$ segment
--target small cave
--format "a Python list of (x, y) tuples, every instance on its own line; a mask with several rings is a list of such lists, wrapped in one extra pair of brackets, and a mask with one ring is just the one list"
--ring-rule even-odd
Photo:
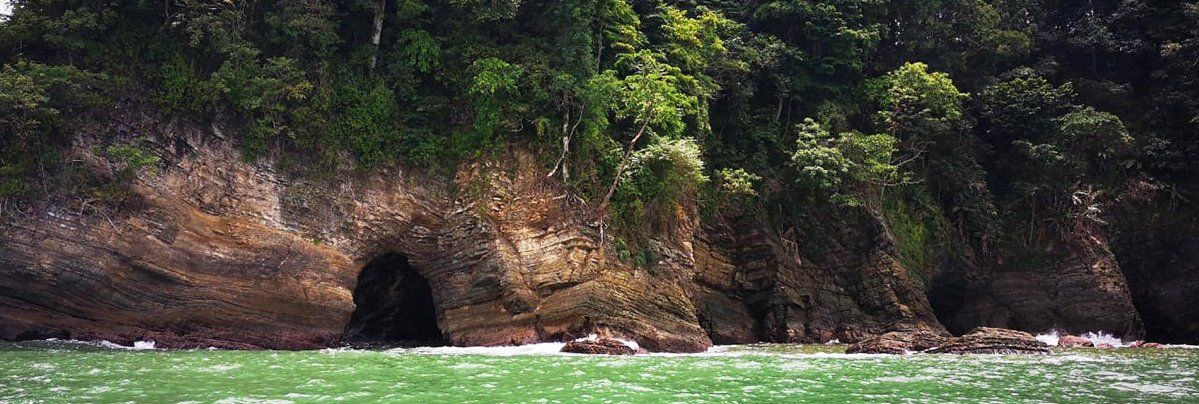
[(387, 254), (371, 261), (360, 273), (352, 296), (356, 307), (343, 338), (351, 344), (398, 346), (444, 346), (447, 342), (437, 323), (435, 306), (429, 282), (412, 267), (405, 256), (398, 254)]
[(967, 333), (975, 324), (961, 324), (959, 318), (961, 312), (966, 305), (968, 296), (969, 284), (962, 271), (954, 268), (942, 272), (932, 279), (931, 286), (927, 292), (927, 298), (939, 322), (953, 335), (961, 335)]

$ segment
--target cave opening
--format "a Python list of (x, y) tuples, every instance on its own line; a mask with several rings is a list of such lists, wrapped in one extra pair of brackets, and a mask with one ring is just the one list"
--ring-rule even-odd
[(441, 346), (448, 344), (437, 323), (436, 311), (431, 288), (428, 281), (409, 264), (407, 257), (400, 254), (386, 254), (371, 261), (362, 269), (353, 293), (353, 300), (356, 306), (344, 335), (347, 342), (358, 344), (373, 344), (407, 346)]

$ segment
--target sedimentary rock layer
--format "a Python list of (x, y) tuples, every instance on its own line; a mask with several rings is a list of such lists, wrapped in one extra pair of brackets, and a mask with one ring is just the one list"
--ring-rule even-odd
[[(447, 342), (457, 345), (497, 345), (569, 340), (596, 332), (633, 340), (649, 351), (695, 352), (716, 343), (853, 341), (887, 331), (917, 331), (946, 335), (919, 283), (900, 262), (897, 249), (883, 222), (859, 209), (842, 209), (830, 215), (824, 231), (778, 233), (750, 214), (701, 222), (695, 212), (680, 212), (680, 219), (648, 240), (658, 260), (648, 268), (633, 267), (619, 260), (610, 243), (601, 243), (591, 210), (569, 197), (530, 154), (515, 149), (498, 158), (464, 162), (451, 174), (433, 174), (424, 169), (394, 168), (365, 172), (343, 167), (323, 176), (295, 175), (271, 155), (246, 163), (236, 143), (217, 126), (163, 123), (152, 116), (131, 114), (93, 118), (99, 125), (79, 125), (68, 160), (101, 175), (112, 166), (99, 152), (106, 145), (144, 137), (161, 162), (155, 175), (141, 175), (132, 185), (133, 196), (119, 207), (105, 206), (64, 189), (49, 198), (7, 210), (0, 225), (0, 339), (48, 338), (107, 339), (118, 343), (151, 338), (163, 347), (314, 348), (340, 344), (355, 309), (353, 293), (362, 269), (380, 257), (396, 254), (430, 287), (437, 326)], [(986, 301), (972, 302), (978, 309), (962, 315), (975, 325), (1052, 326), (1054, 322), (1012, 323), (1037, 311), (1018, 310), (1024, 292), (1042, 290), (1055, 296), (1098, 288), (1115, 292), (1085, 298), (1110, 298), (1113, 306), (1061, 304), (1054, 317), (1097, 327), (1140, 324), (1122, 309), (1128, 295), (1116, 278), (1092, 276), (1117, 270), (1108, 263), (1075, 259), (1053, 278), (991, 277), (988, 300), (1003, 303), (1005, 311), (986, 309)]]

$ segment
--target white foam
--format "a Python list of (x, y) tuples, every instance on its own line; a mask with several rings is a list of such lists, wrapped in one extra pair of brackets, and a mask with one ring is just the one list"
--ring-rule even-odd
[(1129, 345), (1119, 338), (1107, 333), (1101, 332), (1088, 332), (1080, 336), (1087, 339), (1097, 346), (1101, 344), (1108, 344), (1114, 347), (1125, 347)]
[(1060, 339), (1059, 332), (1056, 330), (1051, 331), (1051, 332), (1043, 334), (1038, 334), (1035, 338), (1039, 341), (1047, 344), (1051, 346), (1057, 346)]
[[(635, 351), (639, 350), (639, 344), (635, 341), (619, 338), (610, 338), (617, 341), (618, 341)], [(599, 339), (598, 335), (594, 334), (590, 334), (590, 335), (586, 337), (580, 338), (573, 340), (576, 342), (591, 342), (595, 341)]]
[(155, 349), (155, 345), (156, 345), (155, 341), (135, 341), (133, 345), (132, 349), (139, 350), (150, 350)]
[(387, 352), (400, 353), (428, 354), (441, 355), (479, 355), (502, 356), (529, 355), (550, 355), (559, 354), (565, 343), (539, 343), (533, 344), (514, 346), (484, 347), (428, 347), (406, 348), (398, 348), (390, 350)]
[[(1078, 336), (1090, 340), (1096, 346), (1103, 344), (1108, 344), (1114, 347), (1127, 347), (1129, 344), (1111, 334), (1100, 331), (1098, 332), (1087, 332)], [(1036, 339), (1051, 346), (1057, 346), (1062, 335), (1068, 335), (1056, 330), (1052, 330), (1047, 333), (1037, 334)]]
[(92, 346), (109, 349), (128, 350), (156, 350), (155, 341), (135, 341), (132, 346), (122, 345), (105, 340), (93, 341), (70, 339), (64, 340), (56, 338), (50, 338), (45, 340), (45, 342)]
[(110, 349), (131, 350), (151, 350), (155, 349), (155, 341), (135, 341), (132, 346), (127, 346), (118, 344), (105, 340), (98, 341), (99, 346)]

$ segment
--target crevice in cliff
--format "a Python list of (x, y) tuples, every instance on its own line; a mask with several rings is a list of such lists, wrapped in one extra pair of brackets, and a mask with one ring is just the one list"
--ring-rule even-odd
[(343, 338), (350, 343), (378, 343), (414, 346), (433, 346), (446, 344), (446, 339), (438, 326), (432, 290), (427, 280), (412, 267), (405, 256), (398, 254), (387, 254), (372, 260), (360, 273), (353, 297), (356, 307)]
[(969, 285), (961, 269), (954, 268), (943, 271), (933, 278), (927, 294), (930, 305), (941, 324), (953, 335), (963, 335), (976, 325), (970, 324), (964, 324), (959, 320), (960, 312), (966, 304)]

